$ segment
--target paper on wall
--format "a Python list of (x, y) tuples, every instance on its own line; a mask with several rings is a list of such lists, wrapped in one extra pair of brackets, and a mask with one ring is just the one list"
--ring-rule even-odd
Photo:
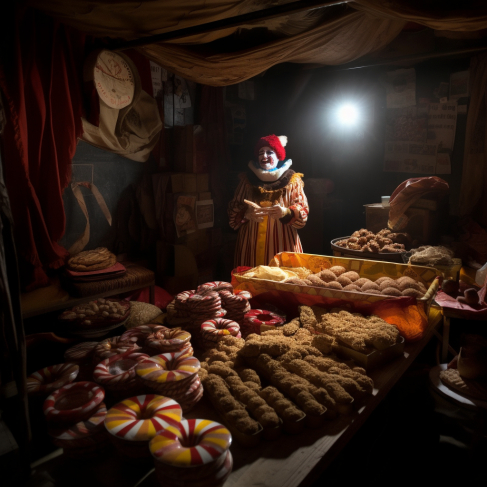
[(392, 72), (388, 72), (386, 76), (386, 90), (387, 108), (401, 108), (416, 105), (416, 94), (415, 87), (416, 83), (415, 72), (415, 68), (409, 69), (400, 69)]
[(197, 228), (200, 229), (209, 228), (214, 226), (214, 207), (213, 200), (200, 200), (196, 202), (196, 214)]
[(428, 114), (428, 133), (427, 140), (428, 144), (437, 144), (439, 152), (444, 149), (453, 150), (455, 136), (457, 115), (457, 103), (456, 102), (438, 103), (430, 103)]
[(154, 62), (150, 61), (150, 66), (152, 82), (153, 93), (153, 97), (155, 98), (162, 95), (163, 86), (162, 79), (162, 68)]
[(451, 174), (451, 164), (450, 157), (449, 153), (443, 153), (439, 152), (437, 155), (436, 168), (436, 174)]
[(384, 171), (391, 172), (402, 172), (426, 174), (435, 174), (436, 164), (437, 149), (436, 145), (430, 144), (403, 142), (386, 142), (385, 146), (384, 163)]

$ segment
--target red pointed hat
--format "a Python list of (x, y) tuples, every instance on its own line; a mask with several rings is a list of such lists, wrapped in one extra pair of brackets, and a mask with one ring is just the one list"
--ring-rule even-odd
[(273, 134), (259, 139), (255, 147), (254, 152), (255, 156), (258, 157), (259, 149), (263, 147), (269, 147), (274, 150), (277, 156), (279, 161), (285, 160), (286, 153), (284, 148), (287, 143), (287, 136), (277, 136)]

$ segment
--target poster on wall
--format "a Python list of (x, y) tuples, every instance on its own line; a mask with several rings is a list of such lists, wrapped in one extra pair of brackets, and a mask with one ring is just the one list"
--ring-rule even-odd
[(178, 238), (186, 235), (195, 232), (197, 228), (195, 208), (196, 208), (196, 202), (197, 196), (188, 194), (175, 194), (174, 215), (174, 220), (176, 228), (176, 231)]
[(416, 107), (408, 107), (399, 109), (388, 109), (386, 115), (386, 125), (384, 161), (384, 171), (391, 172), (414, 172), (424, 174), (435, 174), (437, 148), (436, 145), (427, 143), (428, 123), (428, 117), (427, 112)]
[(213, 200), (197, 200), (196, 203), (196, 216), (197, 228), (200, 229), (210, 228), (214, 226), (214, 207)]
[(415, 68), (409, 69), (401, 69), (386, 73), (386, 92), (387, 108), (402, 108), (416, 105), (416, 85)]
[(450, 86), (449, 101), (456, 100), (460, 98), (469, 96), (469, 71), (467, 70), (465, 71), (458, 72), (450, 74)]
[(436, 167), (437, 146), (433, 144), (414, 143), (402, 142), (386, 142), (385, 146), (384, 163), (384, 171), (391, 172), (408, 172), (424, 174), (434, 174)]
[(457, 102), (448, 102), (446, 103), (430, 103), (428, 111), (428, 126), (427, 143), (438, 145), (438, 151), (447, 150), (453, 150), (455, 136), (457, 116)]

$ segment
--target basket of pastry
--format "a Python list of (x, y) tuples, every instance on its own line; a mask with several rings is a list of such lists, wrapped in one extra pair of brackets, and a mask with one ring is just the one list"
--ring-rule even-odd
[[(254, 434), (267, 438), (275, 438), (281, 430), (297, 435), (307, 427), (313, 428), (326, 425), (340, 414), (348, 414), (366, 398), (372, 394), (373, 382), (364, 369), (351, 361), (338, 358), (333, 350), (333, 338), (317, 334), (303, 327), (299, 317), (289, 323), (264, 332), (260, 335), (252, 334), (245, 339), (228, 338), (218, 344), (217, 348), (205, 352), (202, 359), (200, 372), (206, 393), (222, 416), (224, 422), (231, 428), (248, 428), (252, 420), (263, 427), (260, 434), (256, 428)], [(248, 434), (239, 440), (249, 444), (252, 440)]]
[(70, 309), (63, 312), (58, 318), (59, 322), (68, 326), (71, 333), (85, 337), (93, 337), (102, 336), (111, 330), (123, 324), (128, 318), (130, 314), (130, 302), (123, 300), (100, 298), (84, 304), (78, 305)]
[[(389, 314), (391, 309), (395, 310), (404, 323), (415, 321), (411, 326), (420, 330), (425, 328), (428, 322), (429, 307), (439, 287), (438, 272), (433, 268), (399, 263), (286, 252), (276, 254), (269, 266), (261, 266), (233, 274), (234, 288), (249, 291), (254, 298), (253, 307), (259, 304), (259, 294), (275, 291), (280, 295), (275, 298), (281, 300), (277, 306), (287, 311), (294, 301), (298, 304), (335, 304), (339, 301), (352, 304), (360, 313), (363, 308), (369, 307), (367, 314), (378, 314), (383, 318)], [(411, 336), (404, 334), (405, 338), (417, 339), (419, 334), (415, 333)], [(395, 321), (386, 321), (401, 326), (395, 316)]]

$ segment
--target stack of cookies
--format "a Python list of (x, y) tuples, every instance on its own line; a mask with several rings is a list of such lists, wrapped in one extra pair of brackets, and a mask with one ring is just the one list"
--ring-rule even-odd
[(71, 281), (76, 282), (94, 282), (122, 277), (126, 272), (126, 268), (120, 263), (116, 261), (116, 256), (107, 249), (108, 248), (100, 247), (96, 249), (81, 252), (69, 258), (66, 265), (66, 274)]
[(100, 247), (93, 250), (83, 251), (71, 257), (66, 264), (68, 269), (77, 272), (88, 272), (105, 269), (113, 266), (116, 262), (116, 256), (104, 247)]

